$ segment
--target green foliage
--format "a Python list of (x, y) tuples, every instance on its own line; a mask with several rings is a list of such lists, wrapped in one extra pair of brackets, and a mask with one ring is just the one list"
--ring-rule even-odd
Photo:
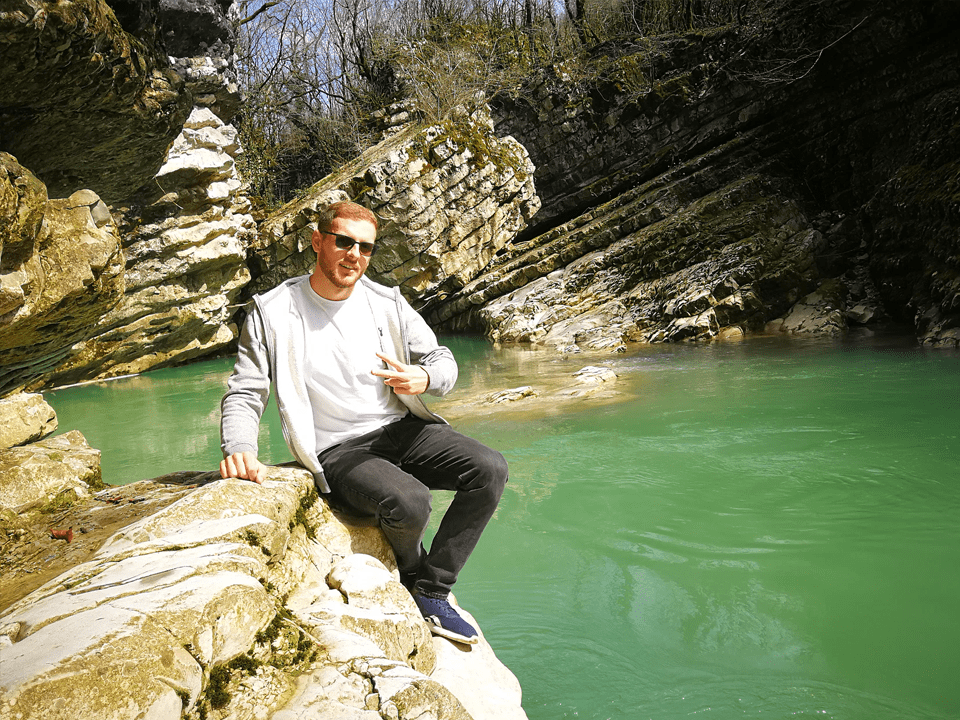
[(85, 483), (92, 489), (90, 490), (98, 491), (107, 487), (106, 483), (102, 480), (102, 472), (100, 466), (98, 465), (92, 474), (84, 478)]
[(315, 539), (316, 536), (314, 528), (308, 517), (308, 512), (319, 499), (317, 491), (312, 486), (305, 496), (301, 499), (295, 512), (294, 517), (289, 524), (289, 530), (292, 532), (296, 525), (302, 525), (309, 539)]
[(230, 672), (228, 668), (223, 665), (217, 665), (210, 670), (208, 682), (205, 693), (205, 697), (211, 708), (218, 709), (225, 707), (229, 702), (231, 696), (227, 689), (230, 679)]
[(293, 664), (299, 664), (305, 662), (311, 662), (317, 657), (317, 652), (312, 641), (301, 631), (298, 635), (298, 640), (296, 649), (296, 653), (293, 658)]
[[(236, 657), (227, 663), (214, 666), (210, 669), (207, 686), (203, 694), (203, 698), (197, 703), (196, 711), (198, 718), (205, 718), (207, 713), (206, 708), (207, 702), (212, 709), (220, 709), (228, 705), (232, 695), (228, 689), (233, 676), (233, 670), (245, 675), (253, 675), (263, 663), (248, 654), (244, 654)], [(185, 708), (189, 701), (189, 695), (186, 693), (186, 700), (182, 694), (181, 698)]]
[(248, 654), (244, 654), (236, 657), (227, 664), (230, 669), (238, 670), (248, 675), (253, 675), (263, 663)]
[(257, 644), (266, 645), (270, 644), (279, 637), (285, 621), (293, 621), (293, 615), (285, 607), (281, 607), (280, 609), (267, 626), (256, 634), (255, 639)]
[(75, 493), (72, 489), (60, 493), (56, 496), (48, 503), (41, 508), (41, 512), (45, 514), (53, 514), (71, 508), (74, 504), (77, 498)]
[(246, 543), (252, 547), (259, 548), (263, 554), (269, 557), (272, 554), (269, 549), (264, 546), (259, 536), (254, 531), (247, 529), (242, 537)]
[[(762, 5), (760, 0), (565, 0), (562, 8), (552, 0), (501, 3), (490, 0), (398, 0), (388, 3), (372, 3), (367, 0), (300, 0), (264, 5), (253, 0), (239, 0), (240, 44), (238, 51), (241, 88), (247, 98), (238, 123), (244, 152), (238, 166), (254, 197), (266, 208), (280, 206), (379, 140), (382, 129), (372, 118), (373, 112), (396, 102), (412, 103), (421, 120), (432, 124), (470, 115), (479, 104), (496, 95), (522, 96), (525, 80), (547, 66), (575, 73), (604, 72), (597, 49), (666, 33), (698, 32), (733, 23), (746, 23)], [(622, 64), (614, 81), (629, 92), (645, 92), (650, 74), (640, 60)]]

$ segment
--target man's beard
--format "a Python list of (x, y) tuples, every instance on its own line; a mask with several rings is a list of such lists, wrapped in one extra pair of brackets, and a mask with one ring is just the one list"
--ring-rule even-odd
[[(325, 267), (321, 267), (321, 271), (329, 282), (336, 287), (342, 289), (348, 289), (352, 287), (356, 284), (357, 280), (354, 280), (350, 282), (346, 282), (338, 279), (334, 270)], [(339, 263), (338, 265), (335, 267), (339, 267)]]

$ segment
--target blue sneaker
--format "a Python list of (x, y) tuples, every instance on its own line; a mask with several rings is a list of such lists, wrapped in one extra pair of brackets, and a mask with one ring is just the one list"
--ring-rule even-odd
[(477, 643), (479, 639), (477, 631), (461, 617), (445, 598), (441, 599), (414, 594), (413, 597), (426, 622), (430, 627), (432, 633), (460, 643), (473, 644)]

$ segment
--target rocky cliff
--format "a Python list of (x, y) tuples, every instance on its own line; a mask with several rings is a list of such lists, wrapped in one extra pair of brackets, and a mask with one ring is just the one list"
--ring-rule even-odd
[(237, 90), (229, 74), (227, 58), (232, 51), (233, 35), (224, 8), (215, 0), (172, 0), (136, 1), (70, 0), (63, 2), (8, 2), (0, 13), (0, 39), (4, 59), (0, 71), (0, 149), (10, 153), (40, 178), (52, 197), (65, 197), (82, 188), (94, 189), (109, 206), (124, 199), (153, 176), (194, 105), (217, 105), (229, 120), (238, 105)]
[(851, 325), (892, 318), (913, 325), (924, 344), (956, 346), (960, 340), (960, 267), (958, 263), (958, 68), (960, 5), (954, 2), (911, 4), (846, 2), (770, 6), (770, 15), (746, 26), (597, 47), (591, 62), (600, 76), (586, 78), (578, 67), (558, 66), (531, 82), (523, 93), (497, 99), (497, 131), (513, 135), (529, 152), (542, 208), (527, 230), (501, 250), (484, 272), (441, 302), (426, 302), (430, 318), (442, 328), (483, 330), (493, 338), (544, 343), (563, 348), (621, 346), (623, 342), (698, 339), (766, 330), (841, 332)]
[[(3, 11), (0, 36), (15, 63), (4, 64), (0, 94), (0, 137), (7, 154), (0, 183), (0, 209), (6, 219), (0, 241), (0, 392), (140, 371), (219, 352), (235, 339), (238, 307), (247, 296), (313, 266), (309, 237), (317, 207), (338, 197), (360, 198), (384, 218), (381, 245), (370, 274), (403, 290), (440, 329), (482, 331), (495, 340), (540, 343), (563, 349), (624, 347), (624, 343), (706, 339), (762, 331), (841, 333), (854, 324), (909, 322), (925, 344), (954, 346), (958, 343), (957, 190), (957, 3), (902, 4), (853, 2), (775, 7), (743, 24), (704, 32), (618, 42), (595, 48), (587, 64), (548, 68), (517, 92), (494, 99), (492, 118), (482, 112), (426, 128), (401, 112), (382, 141), (256, 227), (234, 166), (240, 148), (229, 120), (239, 103), (229, 61), (233, 36), (223, 6), (211, 0), (184, 3), (79, 1)], [(93, 218), (84, 231), (56, 219), (68, 197), (75, 216)], [(69, 239), (78, 232), (89, 238), (77, 247)]]
[(407, 297), (422, 305), (426, 298), (442, 296), (470, 282), (521, 229), (540, 207), (532, 178), (534, 169), (524, 148), (511, 137), (496, 134), (488, 114), (481, 109), (476, 114), (429, 127), (409, 121), (392, 127), (383, 141), (306, 191), (304, 197), (286, 205), (263, 222), (252, 255), (251, 267), (255, 278), (249, 289), (256, 292), (276, 285), (281, 279), (312, 271), (316, 261), (310, 242), (318, 208), (340, 199), (359, 199), (373, 210), (381, 221), (377, 252), (367, 273), (381, 282), (401, 287)]
[(63, 199), (48, 200), (46, 188), (34, 175), (8, 154), (0, 152), (0, 397), (26, 384), (63, 362), (73, 344), (88, 337), (92, 327), (119, 302), (125, 289), (124, 261), (117, 230), (110, 211), (96, 193), (82, 189)]
[(222, 122), (209, 108), (194, 108), (153, 181), (126, 205), (115, 210), (125, 265), (123, 276), (125, 291), (123, 298), (88, 327), (85, 339), (74, 344), (57, 367), (33, 382), (58, 385), (100, 377), (123, 375), (182, 362), (214, 352), (232, 343), (238, 332), (233, 320), (238, 296), (250, 279), (245, 256), (256, 231), (248, 200), (243, 196), (235, 162), (240, 149), (235, 128)]
[(234, 340), (232, 301), (249, 277), (243, 260), (254, 225), (233, 161), (240, 150), (230, 120), (240, 106), (231, 63), (235, 31), (227, 15), (230, 6), (215, 0), (79, 1), (53, 3), (15, 3), (0, 12), (0, 37), (5, 61), (0, 68), (0, 150), (4, 151), (0, 176), (0, 395), (18, 388), (133, 372), (186, 360), (218, 349)]

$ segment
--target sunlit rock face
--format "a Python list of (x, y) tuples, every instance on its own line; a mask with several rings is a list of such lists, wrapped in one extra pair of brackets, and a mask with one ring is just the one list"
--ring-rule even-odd
[(683, 198), (690, 185), (681, 178), (668, 186), (653, 182), (525, 244), (524, 251), (503, 256), (432, 317), (442, 327), (459, 330), (481, 324), (493, 340), (549, 345), (566, 352), (582, 349), (623, 349), (625, 343), (709, 339), (730, 328), (755, 329), (790, 306), (816, 276), (814, 255), (823, 238), (807, 224), (798, 207), (758, 181), (735, 182), (691, 204)]
[(102, 488), (101, 475), (100, 451), (90, 447), (80, 432), (73, 430), (61, 435), (17, 447), (0, 450), (0, 509), (20, 513), (48, 503), (66, 491), (71, 493), (70, 502), (79, 497), (89, 497), (92, 488), (97, 489)]
[(0, 399), (0, 451), (39, 440), (51, 434), (56, 430), (58, 422), (54, 410), (38, 393), (19, 393)]
[(310, 242), (317, 210), (337, 200), (355, 198), (372, 209), (381, 220), (377, 251), (367, 273), (375, 279), (398, 287), (421, 308), (441, 301), (444, 296), (469, 282), (526, 224), (540, 206), (532, 180), (533, 168), (524, 149), (512, 138), (498, 136), (485, 112), (455, 122), (427, 127), (408, 125), (313, 187), (304, 198), (288, 204), (263, 223), (250, 265), (255, 278), (250, 290), (259, 291), (275, 286), (283, 279), (312, 271), (316, 261)]
[(97, 321), (89, 331), (90, 338), (74, 345), (70, 356), (43, 379), (48, 384), (61, 384), (94, 378), (128, 374), (188, 360), (220, 349), (234, 340), (238, 330), (231, 322), (236, 297), (250, 278), (245, 263), (246, 248), (256, 230), (234, 161), (240, 150), (234, 127), (223, 124), (211, 110), (199, 107), (192, 112), (155, 179), (155, 191), (139, 195), (145, 204), (119, 209), (124, 213), (121, 227), (126, 264), (126, 293), (121, 303)]
[[(577, 68), (559, 65), (530, 82), (522, 96), (501, 98), (493, 104), (498, 131), (516, 137), (529, 152), (542, 208), (521, 234), (501, 249), (486, 271), (430, 309), (430, 321), (444, 329), (484, 331), (492, 338), (554, 345), (620, 348), (624, 342), (739, 337), (748, 332), (844, 332), (852, 326), (895, 320), (913, 324), (922, 342), (955, 346), (960, 332), (958, 237), (956, 100), (960, 46), (943, 29), (960, 21), (960, 6), (946, 2), (919, 12), (912, 6), (883, 2), (865, 16), (854, 3), (800, 4), (781, 7), (763, 23), (681, 36), (638, 39), (633, 46), (606, 44), (596, 52), (606, 69), (597, 81), (584, 81)], [(831, 296), (817, 295), (823, 321), (787, 319), (794, 303), (802, 301), (829, 279)]]
[[(312, 475), (303, 469), (271, 468), (262, 486), (242, 480), (213, 480), (207, 472), (142, 482), (144, 499), (154, 485), (197, 484), (195, 491), (115, 533), (88, 559), (13, 604), (0, 615), (0, 718), (35, 717), (100, 720), (105, 717), (198, 718), (256, 717), (277, 720), (307, 717), (336, 717), (457, 720), (525, 720), (517, 679), (501, 664), (485, 640), (464, 649), (431, 635), (408, 592), (400, 585), (393, 556), (380, 530), (336, 516), (314, 490)], [(125, 487), (126, 497), (138, 497), (134, 487)]]
[(0, 16), (0, 39), (4, 47), (0, 75), (0, 148), (14, 155), (46, 184), (50, 197), (63, 198), (84, 187), (93, 189), (109, 205), (123, 198), (152, 177), (187, 116), (192, 104), (181, 77), (169, 67), (168, 58), (149, 31), (137, 36), (126, 32), (109, 6), (101, 0), (69, 0), (65, 2), (17, 2)]
[(3, 313), (0, 317), (0, 397), (35, 380), (64, 359), (74, 343), (88, 336), (100, 317), (118, 304), (124, 292), (123, 255), (117, 230), (109, 211), (96, 193), (83, 189), (64, 199), (48, 200), (43, 184), (10, 155), (0, 153), (0, 244), (0, 303)]

